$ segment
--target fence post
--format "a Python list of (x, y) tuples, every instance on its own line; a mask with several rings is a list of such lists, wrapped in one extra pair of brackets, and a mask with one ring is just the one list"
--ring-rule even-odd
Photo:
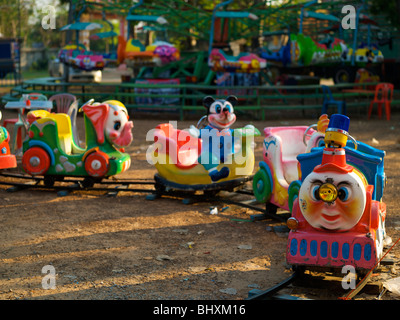
[(259, 89), (256, 89), (257, 99), (257, 105), (261, 113), (261, 117), (263, 122), (265, 119), (265, 111), (263, 107), (262, 109), (260, 96), (259, 91)]
[(115, 94), (114, 92), (116, 99), (116, 100), (121, 101), (119, 91), (119, 86), (115, 86)]
[(183, 109), (185, 104), (185, 100), (184, 96), (185, 97), (187, 93), (186, 87), (183, 88), (182, 101), (180, 109), (180, 121), (183, 121), (184, 119), (184, 109)]
[(81, 89), (82, 93), (83, 101), (88, 101), (86, 100), (85, 89), (85, 85), (81, 85), (82, 91)]

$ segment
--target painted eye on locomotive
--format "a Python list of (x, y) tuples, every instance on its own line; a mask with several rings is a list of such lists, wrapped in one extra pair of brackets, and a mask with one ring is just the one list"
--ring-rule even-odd
[(304, 217), (312, 227), (320, 229), (342, 231), (350, 229), (356, 225), (362, 216), (366, 205), (366, 193), (364, 183), (356, 173), (352, 172), (345, 174), (333, 173), (320, 173), (312, 172), (304, 181), (300, 189), (299, 194), (300, 209)]

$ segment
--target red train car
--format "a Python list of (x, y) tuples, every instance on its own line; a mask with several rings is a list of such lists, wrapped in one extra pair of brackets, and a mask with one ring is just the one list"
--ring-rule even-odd
[(326, 146), (323, 151), (322, 162), (314, 168), (312, 172), (306, 176), (301, 184), (298, 196), (293, 205), (292, 215), (288, 220), (288, 225), (290, 229), (286, 252), (287, 263), (293, 267), (303, 267), (309, 269), (316, 267), (327, 267), (340, 268), (346, 265), (351, 265), (357, 270), (371, 270), (377, 265), (383, 254), (383, 248), (386, 236), (385, 228), (386, 206), (382, 200), (373, 200), (374, 185), (368, 183), (364, 173), (355, 165), (348, 164), (346, 160), (346, 152), (344, 148), (348, 136), (349, 118), (342, 115), (332, 115), (325, 137)]
[[(0, 126), (0, 170), (3, 169), (13, 168), (17, 167), (17, 163), (15, 155), (11, 154), (9, 145), (10, 137), (9, 133), (4, 127)], [(2, 116), (1, 112), (0, 111), (0, 120)]]

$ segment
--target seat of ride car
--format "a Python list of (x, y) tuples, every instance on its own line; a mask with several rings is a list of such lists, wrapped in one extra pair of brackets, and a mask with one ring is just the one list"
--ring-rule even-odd
[(302, 140), (304, 131), (304, 128), (283, 128), (281, 129), (277, 128), (274, 132), (278, 140), (279, 137), (281, 144), (280, 142), (281, 149), (281, 157), (282, 163), (283, 175), (288, 184), (294, 181), (299, 179), (298, 165), (297, 155), (305, 152), (306, 148)]
[(190, 167), (197, 161), (197, 159), (201, 152), (201, 148), (202, 144), (201, 139), (190, 136), (189, 132), (182, 130), (175, 129), (170, 123), (165, 123), (157, 126), (156, 128), (158, 132), (156, 131), (154, 136), (155, 142), (159, 142), (165, 146), (165, 150), (161, 151), (169, 155), (172, 159), (176, 161), (175, 165), (181, 168)]
[(57, 113), (53, 114), (50, 114), (50, 118), (54, 120), (57, 124), (59, 141), (61, 147), (66, 154), (71, 154), (72, 148), (72, 128), (70, 119), (68, 115), (61, 113)]
[(127, 45), (127, 51), (145, 51), (145, 47), (139, 40), (135, 39), (129, 39)]
[(54, 121), (57, 125), (58, 134), (58, 138), (60, 146), (64, 152), (64, 153), (69, 154), (73, 153), (75, 150), (73, 144), (72, 128), (71, 123), (70, 117), (66, 114), (62, 113), (50, 113), (44, 110), (37, 110), (31, 111), (28, 115), (28, 120), (31, 124), (33, 118), (39, 123), (43, 123), (49, 121)]

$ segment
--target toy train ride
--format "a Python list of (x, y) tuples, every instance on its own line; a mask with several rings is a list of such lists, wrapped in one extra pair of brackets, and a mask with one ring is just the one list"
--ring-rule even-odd
[(287, 263), (294, 268), (312, 269), (320, 267), (327, 268), (340, 268), (346, 265), (351, 265), (361, 272), (372, 270), (377, 266), (382, 255), (386, 234), (385, 230), (386, 204), (381, 200), (385, 181), (383, 169), (383, 160), (384, 152), (375, 150), (364, 145), (360, 151), (346, 146), (348, 137), (349, 118), (342, 115), (333, 115), (326, 130), (324, 141), (325, 145), (312, 152), (298, 156), (302, 175), (298, 196), (293, 200), (292, 216), (286, 221), (290, 229), (286, 255)]
[[(13, 168), (17, 167), (17, 163), (15, 155), (11, 154), (10, 152), (10, 148), (9, 144), (10, 138), (9, 132), (4, 127), (0, 126), (0, 170), (5, 169)], [(0, 111), (0, 121), (2, 117), (2, 114)]]
[[(31, 176), (43, 176), (45, 186), (50, 187), (57, 181), (61, 181), (66, 177), (83, 177), (82, 186), (90, 187), (105, 178), (119, 174), (129, 169), (131, 162), (130, 156), (124, 150), (132, 141), (132, 121), (128, 121), (129, 117), (125, 106), (120, 101), (110, 100), (100, 103), (94, 103), (92, 99), (80, 107), (84, 114), (85, 134), (85, 148), (74, 136), (71, 120), (66, 113), (53, 113), (43, 110), (30, 111), (26, 117), (29, 124), (26, 138), (23, 143), (22, 169)], [(229, 127), (237, 120), (233, 108), (238, 99), (232, 95), (225, 100), (215, 100), (211, 97), (206, 97), (203, 102), (207, 110), (208, 125), (204, 128), (197, 128), (193, 126), (188, 130), (176, 130), (170, 123), (158, 125), (154, 133), (154, 144), (150, 148), (151, 159), (158, 172), (155, 177), (156, 191), (174, 190), (216, 192), (223, 190), (230, 190), (243, 185), (252, 178), (254, 166), (253, 137), (261, 133), (251, 125), (236, 130)]]
[[(292, 213), (286, 224), (290, 230), (287, 244), (286, 261), (296, 270), (319, 268), (331, 269), (351, 265), (362, 272), (374, 269), (382, 258), (384, 245), (388, 238), (385, 231), (386, 205), (382, 200), (386, 179), (384, 168), (384, 152), (356, 140), (348, 134), (350, 119), (342, 114), (333, 114), (330, 119), (322, 114), (316, 127), (266, 127), (263, 147), (264, 158), (253, 180), (254, 197), (261, 202), (268, 202)], [(173, 192), (196, 192), (200, 190), (211, 195), (222, 190), (232, 190), (243, 185), (253, 178), (254, 160), (254, 137), (261, 134), (257, 129), (250, 125), (237, 129), (230, 128), (236, 120), (234, 108), (238, 101), (235, 96), (229, 96), (226, 100), (209, 97), (202, 99), (207, 113), (197, 125), (185, 130), (178, 130), (169, 123), (159, 124), (153, 132), (154, 143), (147, 154), (158, 172), (154, 176), (156, 193)], [(38, 110), (28, 112), (27, 119), (30, 125), (23, 143), (22, 168), (31, 176), (44, 176), (45, 185), (50, 186), (67, 176), (83, 177), (87, 188), (97, 182), (130, 169), (131, 158), (123, 149), (131, 144), (133, 123), (129, 119), (126, 107), (120, 102), (112, 99), (98, 104), (90, 100), (81, 107), (84, 114), (86, 141), (85, 147), (74, 140), (69, 115)], [(16, 167), (15, 156), (11, 155), (8, 146), (9, 136), (6, 130), (0, 126), (0, 169)], [(207, 120), (208, 125), (201, 127), (203, 120)]]
[[(263, 160), (259, 164), (259, 170), (255, 173), (253, 181), (253, 191), (256, 198), (259, 202), (268, 204), (270, 209), (275, 207), (291, 211), (294, 198), (298, 193), (301, 183), (301, 177), (307, 176), (315, 166), (321, 163), (325, 132), (329, 124), (328, 115), (322, 114), (317, 124), (308, 127), (304, 126), (268, 127), (264, 129), (265, 137), (263, 144)], [(386, 178), (383, 169), (385, 152), (359, 141), (355, 141), (350, 135), (345, 147), (347, 161), (358, 166), (362, 166), (363, 173), (367, 178), (369, 183), (374, 185), (374, 200), (380, 200), (383, 193), (384, 182)]]
[[(207, 111), (207, 115), (203, 117), (196, 127), (192, 126), (187, 130), (178, 130), (169, 123), (159, 124), (154, 131), (154, 144), (152, 145), (151, 160), (158, 172), (155, 176), (156, 188), (161, 191), (172, 190), (191, 192), (202, 191), (210, 193), (216, 193), (221, 190), (232, 190), (237, 187), (244, 185), (252, 175), (255, 160), (252, 141), (254, 137), (261, 133), (253, 126), (249, 125), (243, 128), (235, 129), (229, 128), (237, 120), (233, 108), (237, 101), (236, 96), (230, 96), (225, 100), (216, 100), (209, 96), (203, 99), (203, 104)], [(208, 125), (201, 127), (203, 119), (207, 121)]]
[(276, 207), (289, 210), (294, 197), (297, 191), (292, 187), (290, 195), (289, 192), (289, 185), (300, 178), (301, 173), (298, 169), (297, 155), (308, 152), (323, 140), (324, 130), (329, 122), (326, 115), (322, 115), (317, 126), (317, 131), (313, 129), (314, 125), (309, 127), (300, 126), (267, 127), (264, 129), (265, 137), (263, 143), (263, 160), (259, 164), (259, 169), (254, 176), (253, 183), (253, 189), (254, 195), (259, 202), (264, 203), (268, 203)]

